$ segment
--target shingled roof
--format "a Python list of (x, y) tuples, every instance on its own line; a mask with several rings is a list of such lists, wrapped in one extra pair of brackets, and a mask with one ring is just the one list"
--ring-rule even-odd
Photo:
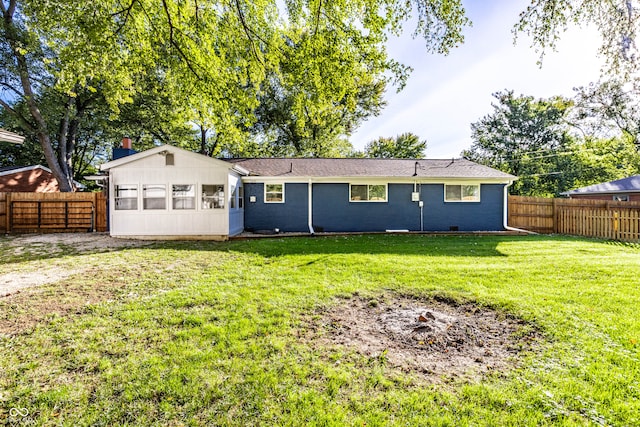
[(640, 192), (640, 175), (637, 175), (626, 178), (579, 188), (563, 193), (567, 195), (580, 194), (612, 193)]
[(237, 164), (250, 171), (250, 175), (259, 176), (302, 177), (382, 177), (425, 178), (485, 178), (511, 180), (516, 179), (515, 176), (463, 159), (380, 159), (346, 158), (333, 159), (323, 158), (255, 158), (253, 159), (229, 159), (228, 161)]

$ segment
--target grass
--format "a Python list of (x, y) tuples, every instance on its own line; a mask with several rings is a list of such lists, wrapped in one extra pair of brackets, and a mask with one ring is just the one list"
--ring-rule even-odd
[[(277, 239), (226, 242), (167, 242), (141, 248), (101, 253), (76, 253), (69, 247), (47, 260), (27, 249), (21, 257), (9, 251), (6, 238), (0, 238), (0, 275), (9, 271), (27, 271), (49, 265), (82, 267), (82, 272), (58, 282), (0, 299), (0, 359), (0, 423), (46, 425), (430, 425), (438, 426), (493, 425), (640, 425), (640, 278), (640, 246), (566, 237), (367, 235), (363, 236)], [(393, 293), (425, 297), (440, 296), (492, 306), (533, 323), (545, 339), (537, 351), (526, 354), (516, 369), (494, 373), (476, 381), (459, 378), (442, 378), (434, 382), (389, 366), (382, 357), (367, 357), (350, 348), (309, 341), (307, 327), (324, 309), (356, 294), (373, 297)]]

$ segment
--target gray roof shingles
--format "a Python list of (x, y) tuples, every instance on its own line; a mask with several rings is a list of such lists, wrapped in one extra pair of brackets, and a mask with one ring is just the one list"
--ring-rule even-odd
[(378, 159), (344, 158), (335, 159), (321, 158), (255, 158), (253, 159), (231, 159), (227, 160), (250, 171), (251, 175), (257, 176), (308, 177), (398, 177), (409, 178), (413, 177), (424, 178), (486, 178), (512, 180), (515, 176), (463, 159)]
[(583, 187), (569, 191), (563, 194), (574, 194), (597, 193), (608, 193), (631, 192), (640, 192), (640, 175), (636, 175), (629, 177), (604, 183)]

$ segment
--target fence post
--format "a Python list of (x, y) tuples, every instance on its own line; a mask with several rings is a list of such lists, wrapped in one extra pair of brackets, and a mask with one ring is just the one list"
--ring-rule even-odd
[(557, 199), (553, 197), (552, 203), (553, 219), (552, 217), (553, 225), (553, 233), (556, 234), (558, 233), (558, 223), (557, 204)]
[(7, 192), (5, 201), (6, 205), (5, 209), (6, 215), (5, 222), (6, 222), (5, 226), (6, 232), (7, 234), (11, 233), (11, 218), (12, 214), (11, 205), (12, 201), (11, 200), (11, 192)]

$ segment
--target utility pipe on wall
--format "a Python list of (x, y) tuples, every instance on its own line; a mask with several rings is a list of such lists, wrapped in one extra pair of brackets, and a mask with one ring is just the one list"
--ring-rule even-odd
[(313, 235), (315, 232), (313, 228), (313, 215), (312, 217), (313, 206), (312, 199), (313, 201), (312, 186), (312, 181), (313, 180), (309, 179), (308, 184), (308, 226), (310, 234)]

